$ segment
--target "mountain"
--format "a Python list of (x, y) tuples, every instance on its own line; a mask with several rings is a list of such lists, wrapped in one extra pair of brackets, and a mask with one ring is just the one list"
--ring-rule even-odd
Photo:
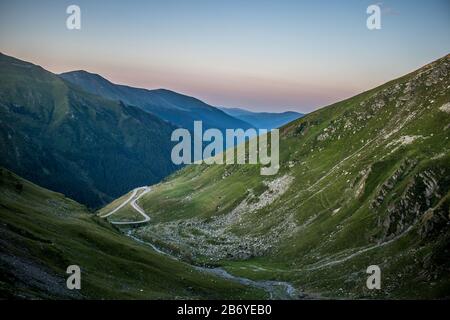
[(262, 129), (268, 129), (268, 130), (281, 127), (284, 125), (301, 117), (305, 115), (297, 112), (289, 111), (280, 113), (260, 112), (252, 112), (244, 109), (238, 108), (220, 108), (221, 110), (235, 118), (242, 120), (250, 124), (255, 128)]
[[(187, 166), (156, 186), (140, 200), (140, 204), (151, 216), (152, 223), (132, 230), (135, 236), (158, 244), (188, 260), (221, 266), (233, 274), (259, 280), (281, 280), (290, 282), (295, 288), (325, 297), (350, 298), (450, 298), (450, 140), (450, 54), (409, 74), (351, 98), (320, 109), (282, 127), (280, 131), (280, 169), (275, 176), (261, 176), (259, 165), (195, 165)], [(367, 268), (375, 264), (381, 269), (381, 290), (370, 290), (366, 288)]]
[(90, 94), (39, 66), (0, 54), (0, 150), (1, 154), (0, 165), (44, 187), (60, 192), (90, 207), (97, 207), (110, 201), (136, 186), (156, 183), (176, 169), (170, 159), (171, 145), (170, 136), (175, 127), (167, 122), (136, 107)]
[(218, 109), (207, 104), (195, 98), (184, 95), (166, 89), (150, 90), (115, 84), (97, 74), (95, 74), (80, 70), (60, 74), (60, 77), (80, 87), (89, 92), (109, 99), (122, 101), (128, 104), (134, 105), (140, 108), (180, 127), (192, 130), (194, 121), (199, 120), (203, 121), (203, 128), (216, 128), (221, 130), (239, 128), (246, 129), (251, 126), (247, 123), (235, 118)]
[[(265, 298), (265, 293), (259, 290), (213, 276), (157, 252), (146, 245), (140, 244), (126, 236), (106, 222), (93, 215), (82, 205), (57, 193), (45, 189), (25, 180), (5, 169), (0, 167), (0, 299), (202, 299), (243, 299), (251, 297)], [(69, 265), (78, 265), (81, 269), (81, 290), (67, 290), (66, 283), (67, 275), (66, 270)]]

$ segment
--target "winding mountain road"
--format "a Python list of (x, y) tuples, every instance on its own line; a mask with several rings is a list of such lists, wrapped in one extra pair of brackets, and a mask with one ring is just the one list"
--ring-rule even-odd
[(111, 224), (120, 225), (132, 225), (145, 223), (151, 220), (150, 218), (145, 212), (137, 203), (137, 202), (142, 196), (151, 191), (151, 187), (145, 186), (134, 189), (130, 197), (125, 201), (121, 203), (118, 207), (111, 211), (106, 214), (100, 216), (101, 218), (105, 218), (115, 213), (121, 209), (129, 203), (131, 204), (132, 208), (144, 217), (144, 220), (134, 221), (110, 221)]
[[(211, 268), (192, 265), (192, 267), (201, 272), (212, 274), (221, 278), (239, 283), (243, 285), (261, 289), (268, 293), (270, 299), (298, 299), (306, 296), (298, 291), (288, 282), (263, 280), (253, 280), (242, 277), (235, 276), (229, 273), (225, 270), (221, 268)], [(150, 221), (150, 217), (145, 212), (137, 203), (140, 198), (151, 190), (151, 187), (143, 186), (133, 190), (129, 198), (124, 201), (117, 207), (104, 215), (100, 215), (101, 218), (106, 218), (117, 212), (128, 204), (131, 204), (132, 208), (144, 217), (144, 220), (134, 221), (108, 221), (112, 224), (119, 225), (133, 225), (145, 223)], [(134, 236), (130, 229), (126, 234), (126, 235), (138, 242), (149, 246), (159, 253), (168, 256), (174, 260), (181, 261), (179, 258), (161, 250), (152, 243), (144, 241)]]

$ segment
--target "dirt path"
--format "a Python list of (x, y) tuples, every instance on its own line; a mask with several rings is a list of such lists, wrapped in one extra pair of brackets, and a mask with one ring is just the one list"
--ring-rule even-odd
[(130, 203), (134, 210), (135, 210), (145, 218), (138, 221), (110, 221), (111, 224), (120, 225), (132, 225), (144, 223), (150, 221), (150, 218), (145, 212), (137, 203), (137, 202), (142, 196), (151, 191), (151, 187), (145, 186), (134, 189), (131, 196), (116, 208), (108, 213), (99, 217), (105, 218), (115, 213), (129, 203)]

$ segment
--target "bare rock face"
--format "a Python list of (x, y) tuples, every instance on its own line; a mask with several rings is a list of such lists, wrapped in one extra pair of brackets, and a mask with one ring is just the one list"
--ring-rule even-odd
[[(379, 224), (383, 230), (382, 241), (391, 239), (407, 231), (420, 222), (419, 233), (422, 238), (427, 237), (439, 232), (448, 224), (449, 218), (447, 204), (447, 213), (445, 214), (445, 206), (442, 205), (441, 201), (445, 195), (442, 191), (444, 191), (449, 182), (448, 173), (444, 168), (429, 168), (414, 175), (414, 178), (407, 185), (400, 197), (394, 197), (392, 201), (387, 204), (387, 213), (383, 220), (381, 217)], [(374, 201), (374, 208), (381, 205), (385, 197), (393, 187), (399, 176), (399, 172), (396, 172), (388, 181), (383, 184), (380, 193)]]
[(421, 239), (432, 239), (440, 236), (444, 234), (449, 233), (450, 229), (450, 203), (449, 199), (445, 199), (447, 200), (442, 201), (434, 208), (429, 209), (423, 216), (421, 220), (421, 224), (419, 232)]
[(417, 162), (416, 160), (406, 159), (402, 164), (381, 186), (377, 194), (370, 204), (370, 208), (375, 210), (379, 208), (383, 203), (385, 198), (389, 193), (397, 184), (401, 179), (411, 172), (412, 169), (416, 166)]
[(438, 109), (440, 110), (447, 113), (450, 113), (450, 102), (444, 104)]

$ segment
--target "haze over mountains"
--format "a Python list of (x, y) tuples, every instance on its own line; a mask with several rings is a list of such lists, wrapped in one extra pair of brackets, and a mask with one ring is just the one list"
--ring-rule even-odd
[(68, 81), (79, 86), (88, 92), (110, 99), (122, 101), (125, 103), (136, 106), (161, 118), (178, 126), (192, 130), (194, 120), (202, 120), (205, 128), (217, 128), (223, 131), (228, 128), (240, 128), (244, 129), (253, 128), (259, 129), (260, 128), (271, 129), (280, 127), (285, 124), (302, 116), (303, 114), (290, 111), (278, 113), (262, 112), (253, 112), (248, 110), (237, 108), (217, 108), (209, 105), (198, 99), (171, 91), (164, 89), (151, 90), (115, 84), (99, 75), (82, 70), (61, 73), (59, 76)]
[(301, 117), (305, 114), (291, 111), (287, 111), (279, 113), (267, 112), (252, 112), (248, 110), (240, 108), (228, 108), (222, 107), (221, 110), (230, 115), (251, 124), (254, 128), (268, 129), (272, 129), (281, 127), (284, 125)]
[(136, 106), (161, 118), (177, 126), (191, 130), (193, 129), (193, 124), (195, 120), (202, 120), (205, 128), (216, 128), (222, 130), (229, 128), (239, 128), (246, 129), (252, 126), (250, 124), (235, 118), (218, 109), (207, 104), (195, 98), (164, 89), (150, 90), (115, 84), (109, 81), (97, 74), (93, 74), (85, 71), (75, 71), (60, 74), (60, 77), (82, 88), (88, 92), (110, 99), (123, 101), (124, 103)]
[(148, 90), (113, 84), (100, 76), (83, 71), (68, 72), (58, 76), (38, 66), (0, 53), (0, 113), (1, 117), (0, 138), (2, 155), (0, 165), (42, 186), (62, 193), (90, 207), (97, 207), (108, 202), (131, 189), (138, 186), (156, 183), (174, 171), (176, 167), (171, 160), (170, 155), (173, 144), (170, 140), (171, 133), (178, 127), (191, 129), (195, 120), (202, 120), (204, 128), (217, 128), (221, 130), (239, 128), (246, 129), (253, 126), (197, 99), (164, 89)]

